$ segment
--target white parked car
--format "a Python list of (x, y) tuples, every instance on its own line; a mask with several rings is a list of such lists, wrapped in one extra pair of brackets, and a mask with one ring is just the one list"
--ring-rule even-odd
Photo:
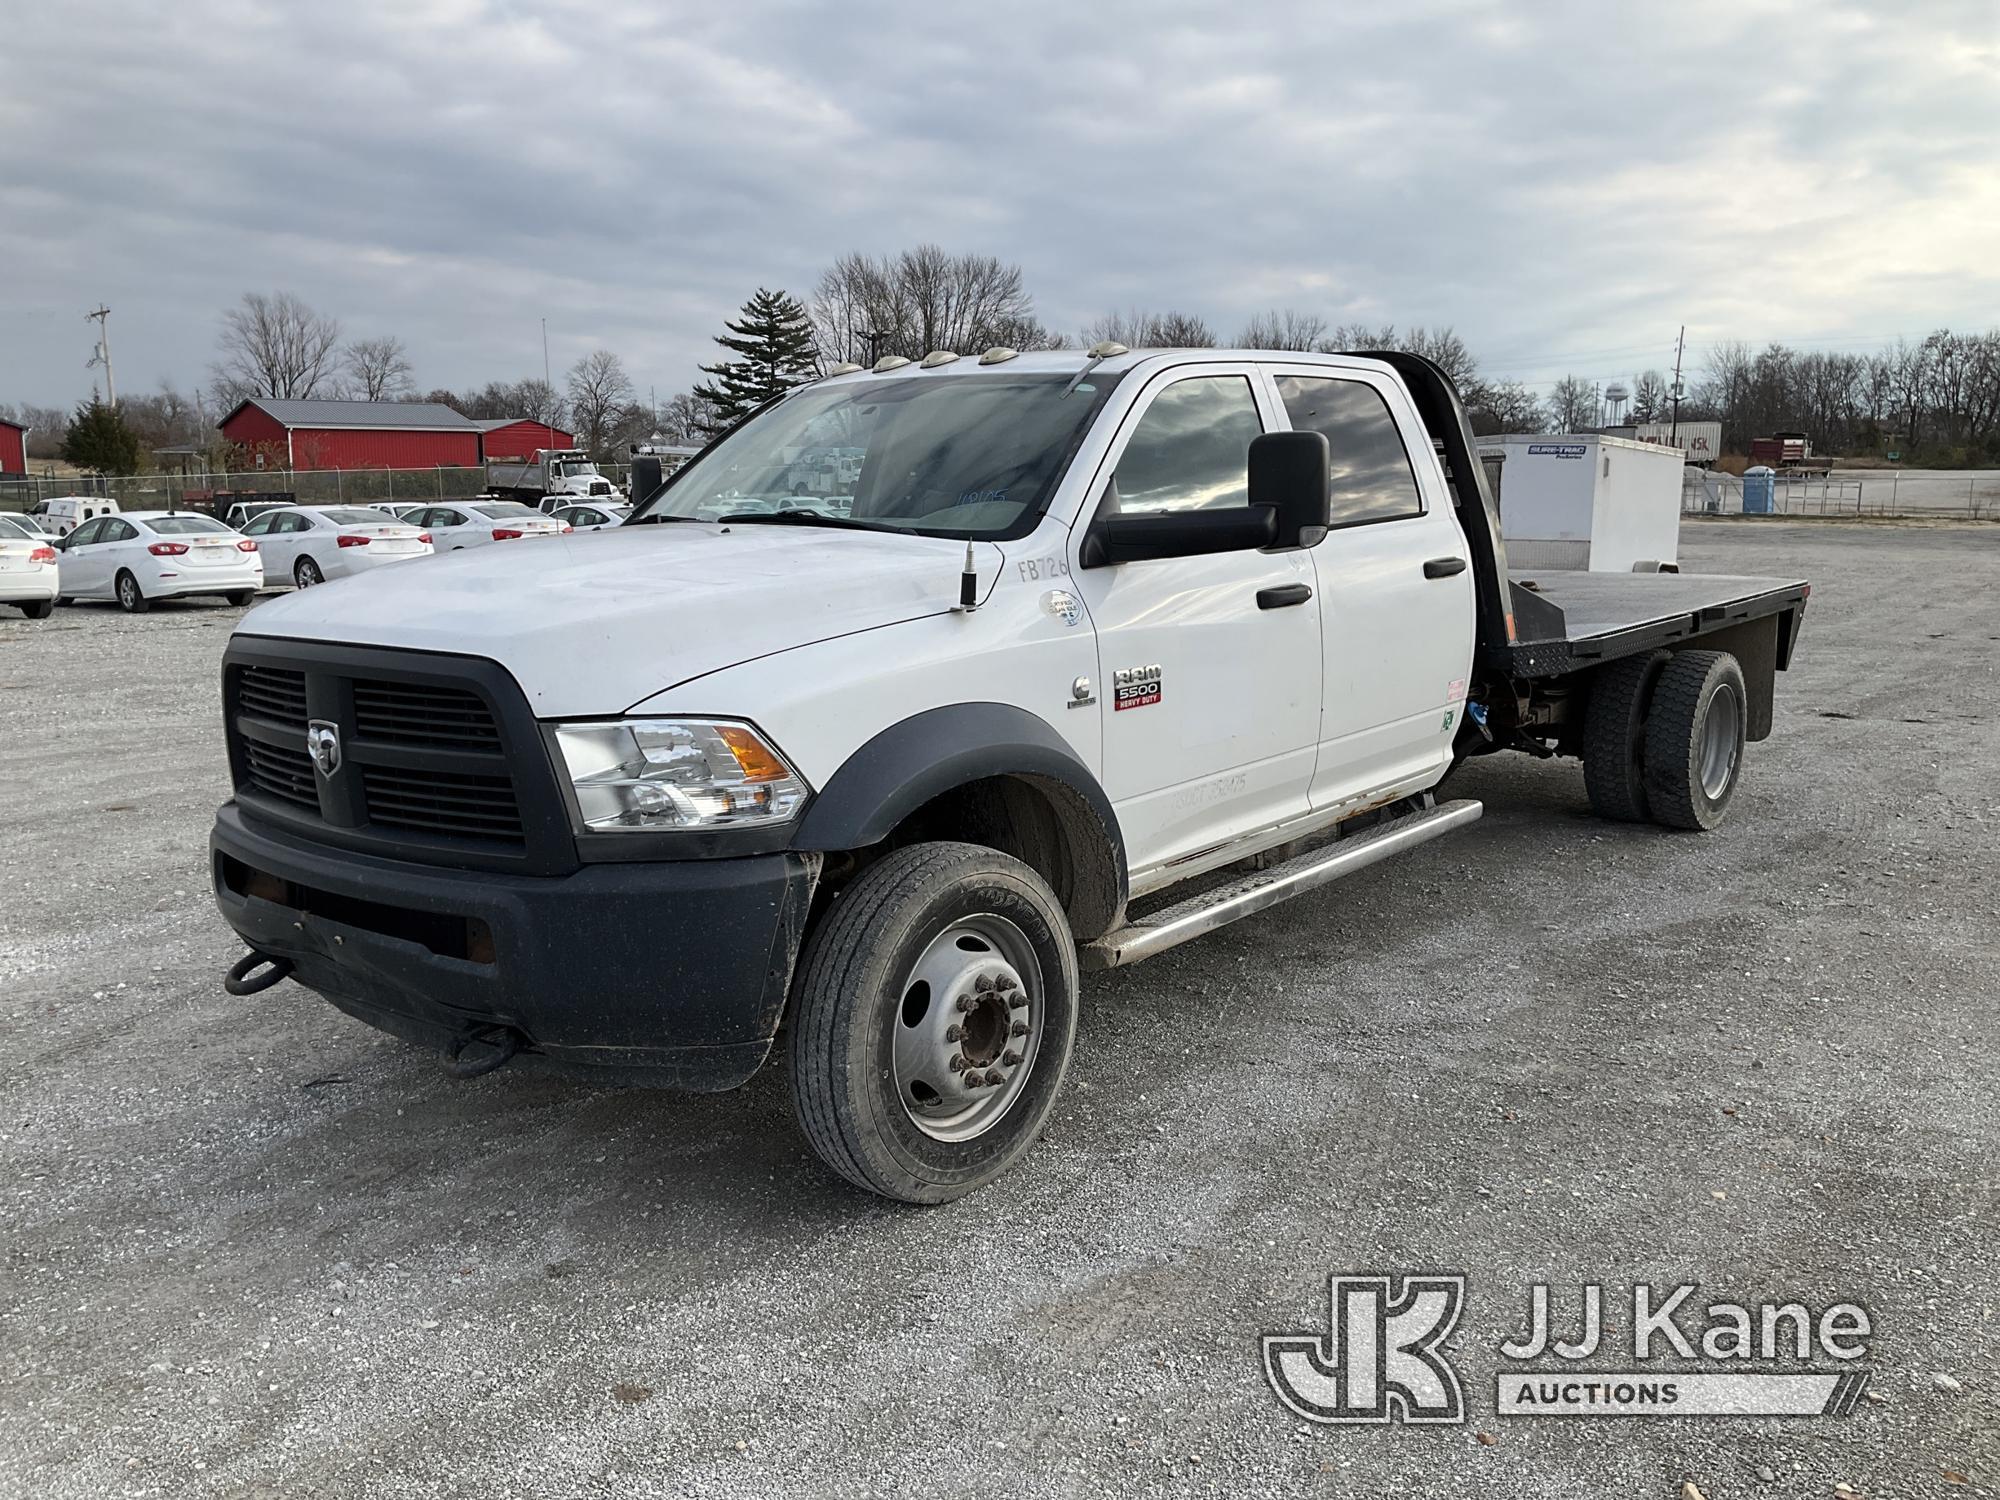
[(30, 512), (0, 512), (0, 522), (26, 533), (32, 538), (54, 542), (57, 534), (46, 525), (43, 517)]
[(432, 555), (431, 537), (421, 529), (366, 506), (292, 506), (259, 514), (244, 530), (263, 551), (267, 577), (290, 580), (300, 589), (361, 573), (386, 564)]
[(33, 514), (38, 517), (43, 529), (57, 536), (66, 535), (86, 521), (102, 515), (117, 513), (120, 508), (116, 500), (103, 496), (60, 496), (44, 500), (34, 507)]
[(58, 561), (55, 541), (25, 522), (27, 518), (12, 514), (0, 514), (0, 604), (13, 604), (31, 619), (46, 619), (51, 612), (58, 594)]
[(458, 550), (499, 541), (564, 534), (572, 530), (569, 525), (519, 502), (499, 500), (476, 500), (428, 508), (412, 519), (430, 533), (437, 551)]
[(265, 580), (257, 544), (210, 517), (198, 513), (142, 511), (100, 516), (84, 522), (60, 541), (60, 599), (115, 599), (127, 612), (142, 613), (157, 599), (201, 595), (223, 596), (231, 605), (247, 605)]
[(594, 531), (621, 524), (631, 513), (633, 508), (630, 504), (614, 502), (610, 503), (564, 505), (553, 512), (554, 518), (566, 524), (574, 531)]

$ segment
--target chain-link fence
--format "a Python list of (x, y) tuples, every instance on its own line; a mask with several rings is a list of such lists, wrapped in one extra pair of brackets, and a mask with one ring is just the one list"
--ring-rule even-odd
[[(204, 474), (158, 474), (105, 477), (36, 477), (0, 480), (0, 510), (27, 511), (43, 500), (61, 496), (88, 495), (110, 496), (125, 510), (180, 509), (219, 511), (240, 498), (281, 499), (303, 504), (366, 504), (380, 502), (466, 499), (479, 494), (486, 488), (486, 472), (480, 467), (437, 467), (420, 469), (284, 471), (270, 470)], [(600, 464), (599, 471), (622, 489), (630, 466), (621, 464)]]

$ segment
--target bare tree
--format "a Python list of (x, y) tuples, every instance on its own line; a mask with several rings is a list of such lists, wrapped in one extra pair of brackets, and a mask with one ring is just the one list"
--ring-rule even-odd
[(1177, 311), (1149, 312), (1134, 308), (1122, 313), (1114, 312), (1098, 318), (1083, 331), (1080, 341), (1087, 347), (1102, 341), (1122, 343), (1131, 348), (1192, 348), (1215, 347), (1217, 340), (1212, 328), (1197, 315)]
[(1387, 324), (1373, 327), (1357, 322), (1336, 326), (1319, 345), (1319, 352), (1329, 353), (1394, 350), (1401, 347), (1394, 324)]
[(633, 387), (618, 355), (602, 348), (578, 360), (568, 373), (568, 405), (580, 444), (594, 457), (604, 457), (608, 440), (632, 394)]
[(1634, 378), (1632, 390), (1631, 418), (1636, 423), (1647, 423), (1664, 419), (1669, 409), (1670, 401), (1666, 378), (1658, 370), (1646, 370)]
[(1002, 342), (1017, 348), (1038, 346), (1017, 342), (1024, 337), (1038, 337), (1046, 348), (1050, 336), (1035, 322), (1020, 268), (987, 255), (951, 255), (930, 243), (880, 259), (856, 252), (843, 256), (819, 277), (809, 310), (821, 365), (847, 362), (870, 363), (889, 354), (915, 359), (938, 348), (970, 353)]
[(1558, 432), (1577, 432), (1596, 425), (1600, 402), (1594, 383), (1572, 374), (1557, 382), (1548, 397), (1547, 408), (1554, 430)]
[(412, 390), (412, 365), (402, 341), (393, 335), (351, 341), (342, 352), (342, 368), (349, 378), (355, 398), (371, 402), (402, 398)]
[(663, 443), (679, 446), (700, 446), (714, 428), (714, 414), (707, 404), (691, 393), (681, 393), (672, 397), (660, 407), (656, 428)]
[(1529, 388), (1517, 381), (1482, 383), (1467, 397), (1468, 413), (1474, 433), (1481, 436), (1520, 433), (1538, 433), (1547, 430), (1549, 416), (1542, 403)]
[(1318, 315), (1290, 309), (1274, 310), (1254, 316), (1238, 337), (1237, 343), (1240, 348), (1280, 351), (1308, 352), (1318, 349), (1327, 335), (1328, 329), (1324, 319)]
[(317, 395), (334, 370), (341, 327), (336, 319), (318, 314), (293, 293), (245, 293), (240, 306), (224, 311), (218, 342), (220, 358), (210, 371), (218, 397), (229, 404), (250, 396), (280, 399), (305, 399)]

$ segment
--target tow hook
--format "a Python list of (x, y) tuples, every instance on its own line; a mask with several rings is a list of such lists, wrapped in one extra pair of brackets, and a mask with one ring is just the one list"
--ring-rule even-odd
[(515, 1056), (523, 1039), (521, 1033), (509, 1026), (489, 1025), (463, 1033), (453, 1038), (445, 1052), (445, 1069), (455, 1079), (468, 1080), (492, 1072), (503, 1066)]
[(273, 987), (291, 975), (295, 967), (291, 959), (270, 955), (253, 949), (241, 957), (226, 973), (223, 988), (232, 996), (245, 997)]

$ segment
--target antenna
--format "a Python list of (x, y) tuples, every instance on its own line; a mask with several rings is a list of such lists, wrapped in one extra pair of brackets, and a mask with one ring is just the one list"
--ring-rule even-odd
[(960, 596), (956, 611), (969, 614), (978, 608), (978, 577), (973, 542), (968, 536), (960, 583)]

